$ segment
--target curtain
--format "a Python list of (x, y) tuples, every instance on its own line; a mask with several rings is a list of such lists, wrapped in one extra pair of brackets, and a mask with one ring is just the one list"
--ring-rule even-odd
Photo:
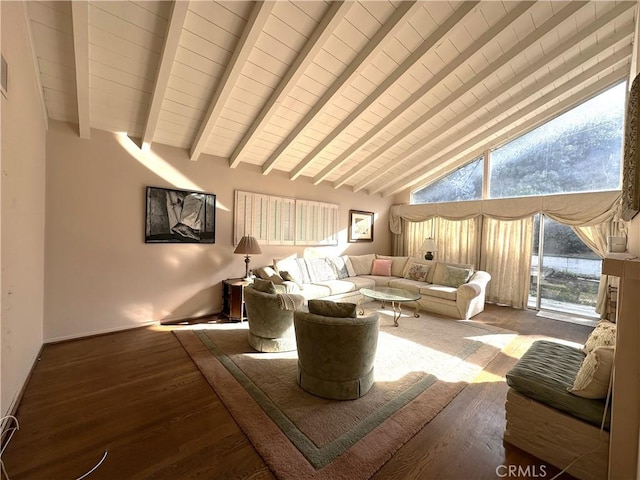
[(524, 219), (507, 221), (484, 217), (482, 227), (482, 242), (480, 258), (481, 262), (480, 269), (489, 272), (492, 277), (487, 289), (487, 301), (512, 306), (516, 308), (525, 308), (528, 302), (531, 266), (533, 225), (533, 216)]
[[(593, 251), (603, 259), (607, 252), (607, 236), (620, 236), (625, 234), (620, 228), (620, 224), (614, 219), (612, 219), (597, 225), (587, 226), (576, 226), (572, 227), (577, 236)], [(606, 275), (601, 275), (598, 291), (596, 307), (595, 311), (600, 314), (600, 318), (606, 318), (607, 314), (607, 290), (610, 283), (613, 279)]]
[(481, 223), (479, 217), (458, 221), (436, 217), (423, 222), (410, 222), (408, 230), (408, 246), (407, 251), (409, 256), (421, 256), (425, 253), (420, 250), (425, 238), (433, 238), (438, 248), (434, 256), (435, 260), (453, 263), (470, 264), (477, 268), (479, 263), (480, 243), (480, 229)]
[[(435, 238), (434, 227), (434, 219), (430, 219), (422, 222), (408, 222), (409, 225), (408, 230), (407, 255), (414, 257), (419, 257), (425, 254), (419, 249), (423, 243), (425, 238)], [(436, 239), (436, 245), (439, 245)]]
[(523, 219), (531, 217), (537, 213), (542, 213), (559, 222), (570, 226), (596, 225), (614, 217), (619, 208), (621, 193), (617, 191), (582, 193), (502, 199), (492, 199), (476, 201), (442, 203), (434, 204), (404, 205), (395, 205), (391, 207), (389, 216), (390, 228), (393, 233), (399, 234), (401, 229), (401, 219), (412, 222), (421, 222), (437, 216), (451, 220), (458, 220), (471, 218), (480, 215), (494, 219), (509, 220)]
[(409, 256), (409, 251), (408, 242), (411, 237), (408, 233), (409, 227), (408, 228), (409, 223), (403, 219), (400, 219), (400, 233), (396, 234), (392, 234), (392, 255), (399, 256)]

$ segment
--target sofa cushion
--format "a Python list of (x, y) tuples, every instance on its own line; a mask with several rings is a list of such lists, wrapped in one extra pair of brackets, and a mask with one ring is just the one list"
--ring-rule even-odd
[(258, 278), (255, 278), (253, 282), (253, 288), (257, 291), (274, 294), (276, 293), (276, 289), (274, 283), (271, 281)]
[(391, 276), (392, 266), (392, 261), (389, 259), (374, 259), (371, 273), (372, 275), (383, 276), (387, 276), (387, 277)]
[(442, 285), (454, 287), (456, 288), (465, 283), (466, 283), (473, 273), (472, 265), (467, 265), (453, 264), (442, 262), (437, 262), (434, 274), (432, 283)]
[(421, 258), (410, 258), (407, 262), (403, 271), (403, 275), (401, 276), (406, 278), (407, 273), (411, 266), (415, 264), (429, 266), (426, 278), (426, 283), (433, 283), (433, 279), (435, 268), (437, 262), (429, 260), (425, 260)]
[(367, 277), (368, 276), (353, 276), (355, 277), (350, 277), (343, 280), (344, 282), (348, 282), (353, 284), (354, 288), (353, 289), (354, 291), (358, 290), (362, 288), (372, 288), (376, 286), (375, 280)]
[(375, 286), (380, 287), (380, 286), (384, 287), (389, 286), (390, 281), (394, 281), (395, 277), (386, 276), (370, 275), (365, 275), (361, 277), (374, 281)]
[[(570, 393), (567, 388), (572, 387), (577, 373), (585, 357), (584, 353), (578, 348), (546, 340), (539, 340), (534, 343), (510, 371), (506, 375), (507, 384), (521, 394), (582, 419), (599, 427), (603, 416), (605, 404), (603, 400), (582, 398)], [(604, 427), (608, 428), (610, 420), (608, 411)]]
[(315, 283), (330, 280), (337, 280), (337, 274), (334, 265), (326, 258), (311, 258), (309, 259), (305, 259), (305, 262), (310, 279), (310, 283)]
[(426, 296), (430, 296), (447, 300), (456, 301), (458, 292), (457, 288), (442, 285), (432, 284), (422, 284), (420, 289), (420, 293)]
[(427, 282), (427, 277), (431, 266), (411, 261), (405, 270), (402, 276), (407, 279), (423, 282)]
[(308, 300), (308, 306), (309, 312), (313, 314), (329, 317), (340, 318), (356, 318), (356, 304), (352, 303), (333, 302), (326, 300)]
[(420, 281), (402, 278), (395, 278), (389, 281), (389, 287), (402, 289), (417, 293), (419, 293), (421, 287), (425, 285), (425, 283)]
[(318, 282), (315, 284), (329, 288), (331, 296), (333, 295), (350, 292), (355, 290), (355, 286), (352, 282), (345, 280), (326, 280), (328, 281)]
[(331, 295), (331, 289), (326, 285), (320, 284), (305, 284), (303, 289), (298, 292), (308, 300), (311, 299), (316, 299), (325, 297)]
[(616, 324), (607, 320), (601, 320), (590, 334), (582, 350), (585, 354), (600, 346), (615, 346), (616, 340), (616, 330), (617, 332)]
[(581, 365), (576, 377), (573, 386), (568, 390), (572, 393), (578, 396), (591, 399), (604, 399), (608, 395), (612, 372), (615, 352), (615, 347), (609, 346), (601, 346), (595, 348), (588, 353)]
[(376, 258), (379, 259), (392, 260), (391, 274), (392, 276), (401, 277), (404, 275), (404, 270), (406, 265), (409, 258), (408, 256), (390, 256), (376, 255)]
[(359, 255), (357, 256), (349, 255), (352, 265), (356, 275), (370, 275), (372, 270), (373, 262), (375, 259), (375, 254), (368, 254), (366, 255)]

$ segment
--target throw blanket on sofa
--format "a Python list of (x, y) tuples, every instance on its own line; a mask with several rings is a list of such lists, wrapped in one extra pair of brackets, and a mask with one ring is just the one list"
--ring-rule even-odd
[(305, 300), (303, 296), (294, 294), (280, 293), (282, 294), (276, 294), (280, 304), (280, 308), (283, 310), (288, 310), (292, 311), (299, 308), (303, 305)]

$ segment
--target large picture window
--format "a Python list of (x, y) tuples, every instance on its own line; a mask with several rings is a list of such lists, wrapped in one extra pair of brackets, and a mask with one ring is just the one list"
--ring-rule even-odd
[(504, 198), (551, 194), (614, 190), (620, 187), (623, 130), (626, 83), (621, 83), (532, 131), (493, 151), (490, 155), (490, 198)]
[(457, 201), (474, 200), (482, 198), (482, 185), (483, 159), (481, 157), (474, 160), (444, 177), (431, 184), (416, 191), (411, 194), (411, 204), (434, 203)]
[[(412, 192), (410, 199), (410, 204), (424, 204), (495, 198), (512, 198), (556, 194), (620, 190), (621, 179), (622, 151), (626, 94), (626, 82), (614, 86), (535, 129), (495, 149), (437, 180)], [(483, 177), (485, 162), (489, 162), (487, 179)], [(487, 145), (488, 152), (492, 145)]]

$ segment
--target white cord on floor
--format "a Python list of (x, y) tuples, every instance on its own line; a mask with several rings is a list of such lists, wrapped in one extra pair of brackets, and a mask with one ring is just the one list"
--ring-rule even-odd
[[(3, 454), (14, 434), (19, 428), (19, 421), (15, 416), (11, 415), (6, 415), (0, 419), (0, 440), (8, 431), (8, 438), (4, 441), (0, 450), (0, 471), (6, 480), (11, 480), (5, 468), (2, 458)], [(9, 420), (13, 420), (15, 423), (15, 427), (7, 428), (6, 432), (4, 429)]]
[(85, 478), (95, 471), (104, 461), (106, 459), (108, 452), (106, 449), (102, 457), (96, 465), (90, 470), (81, 476), (76, 479), (77, 480), (81, 480)]

